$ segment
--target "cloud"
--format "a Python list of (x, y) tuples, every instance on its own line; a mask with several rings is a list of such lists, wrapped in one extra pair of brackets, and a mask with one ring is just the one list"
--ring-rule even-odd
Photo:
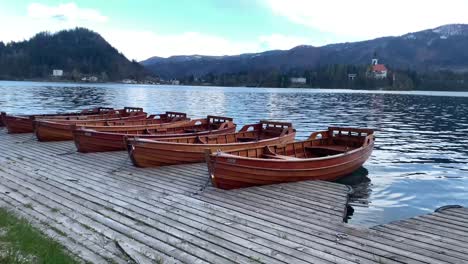
[(214, 35), (205, 34), (198, 32), (188, 32), (171, 35), (162, 35), (149, 31), (111, 30), (109, 31), (102, 31), (102, 35), (106, 39), (119, 50), (123, 52), (127, 57), (139, 60), (142, 60), (154, 56), (168, 57), (174, 55), (192, 55), (196, 54), (203, 55), (233, 55), (276, 49), (289, 49), (295, 46), (303, 44), (307, 44), (307, 39), (298, 37), (293, 37), (276, 34), (260, 36), (256, 39), (248, 41), (238, 41), (229, 39)]
[(276, 14), (285, 17), (294, 23), (306, 26), (316, 30), (335, 34), (343, 37), (342, 39), (356, 38), (361, 39), (391, 35), (401, 35), (407, 33), (435, 27), (446, 24), (457, 23), (468, 23), (468, 17), (465, 12), (468, 8), (468, 0), (452, 0), (443, 4), (438, 0), (396, 0), (384, 2), (369, 0), (350, 1), (346, 0), (290, 0), (286, 1), (280, 0), (263, 0), (270, 9)]
[(172, 55), (195, 54), (202, 54), (219, 55), (235, 53), (245, 49), (249, 49), (249, 43), (243, 43), (231, 42), (223, 38), (217, 36), (207, 35), (196, 32), (187, 32), (179, 34), (167, 35), (162, 35), (149, 31), (145, 31), (119, 30), (110, 30), (101, 32), (104, 38), (109, 41), (112, 45), (122, 52), (128, 57), (133, 59), (142, 60), (152, 56), (156, 56), (167, 57)]
[(28, 16), (32, 18), (39, 19), (52, 19), (60, 21), (75, 22), (105, 22), (109, 19), (97, 10), (88, 8), (79, 8), (76, 4), (71, 2), (72, 3), (61, 4), (54, 6), (50, 6), (38, 3), (31, 3), (28, 7)]
[(302, 37), (292, 36), (288, 36), (280, 34), (272, 34), (270, 35), (263, 35), (258, 38), (259, 40), (260, 49), (266, 50), (279, 49), (284, 49), (282, 50), (290, 49), (297, 46), (306, 44), (310, 45), (313, 44), (309, 39)]

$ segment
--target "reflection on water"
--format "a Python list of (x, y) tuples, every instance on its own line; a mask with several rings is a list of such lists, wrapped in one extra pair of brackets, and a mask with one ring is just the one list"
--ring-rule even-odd
[(340, 182), (354, 186), (355, 192), (350, 202), (355, 211), (348, 222), (369, 225), (377, 224), (430, 212), (442, 205), (457, 204), (468, 206), (468, 93), (425, 92), (376, 92), (372, 93), (355, 91), (333, 90), (197, 87), (128, 85), (107, 84), (97, 85), (83, 85), (19, 82), (0, 82), (0, 110), (15, 113), (49, 113), (87, 108), (91, 106), (140, 106), (152, 114), (169, 110), (187, 112), (192, 117), (201, 117), (211, 114), (233, 116), (237, 124), (242, 125), (264, 119), (292, 121), (298, 130), (297, 139), (305, 139), (312, 131), (324, 129), (329, 125), (337, 125), (371, 127), (377, 129), (375, 151), (363, 168)]

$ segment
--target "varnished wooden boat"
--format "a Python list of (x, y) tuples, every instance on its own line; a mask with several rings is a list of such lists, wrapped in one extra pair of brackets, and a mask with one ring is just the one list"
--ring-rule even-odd
[(147, 139), (157, 139), (177, 137), (196, 136), (211, 134), (222, 134), (235, 132), (236, 125), (232, 122), (233, 118), (216, 116), (208, 116), (207, 118), (188, 121), (184, 122), (162, 123), (158, 125), (144, 126), (91, 127), (85, 128), (78, 128), (73, 131), (74, 139), (77, 150), (82, 153), (112, 151), (125, 150), (126, 146), (125, 138), (128, 136), (136, 136)]
[(367, 129), (336, 127), (331, 127), (326, 131), (314, 132), (307, 140), (285, 144), (251, 148), (236, 151), (220, 152), (215, 152), (207, 156), (207, 162), (213, 185), (223, 189), (230, 189), (261, 185), (308, 180), (323, 180), (332, 181), (347, 175), (360, 168), (371, 155), (374, 144), (374, 137), (373, 130)]
[(106, 116), (100, 119), (74, 120), (34, 120), (33, 124), (34, 128), (34, 132), (38, 140), (42, 142), (51, 141), (56, 141), (73, 140), (73, 131), (76, 125), (86, 126), (87, 125), (93, 125), (98, 124), (103, 125), (122, 124), (121, 122), (130, 121), (128, 122), (138, 121), (136, 122), (147, 120), (147, 115), (140, 107), (141, 111), (135, 111), (132, 109), (127, 112), (121, 114), (120, 116), (116, 117), (109, 118)]
[(213, 151), (222, 150), (226, 151), (247, 148), (259, 147), (269, 145), (291, 143), (296, 135), (291, 123), (264, 121), (260, 121), (258, 124), (246, 125), (237, 133), (233, 133), (221, 135), (192, 136), (188, 137), (173, 138), (153, 140), (134, 137), (127, 137), (127, 147), (132, 161), (135, 166), (142, 167), (146, 167), (170, 165), (203, 162), (205, 159), (205, 150), (209, 149)]
[(87, 109), (80, 112), (72, 113), (45, 114), (37, 115), (9, 115), (5, 112), (1, 112), (1, 117), (2, 123), (6, 126), (8, 133), (31, 133), (34, 131), (33, 122), (34, 120), (45, 119), (63, 120), (78, 119), (90, 119), (100, 117), (102, 118), (102, 115), (114, 116), (118, 116), (120, 112), (124, 112), (124, 109), (116, 110), (112, 108), (102, 107), (97, 107), (99, 108)]
[[(144, 127), (153, 125), (157, 125), (165, 123), (172, 123), (180, 121), (190, 122), (190, 118), (188, 118), (186, 113), (176, 112), (169, 112), (169, 111), (162, 114), (154, 114), (150, 115), (145, 118), (135, 118), (131, 119), (127, 118), (115, 118), (92, 120), (45, 120), (63, 124), (75, 125), (71, 127), (77, 127), (88, 128), (101, 131), (115, 131), (120, 129), (124, 129), (130, 127)], [(146, 113), (142, 112), (137, 114), (145, 115)]]

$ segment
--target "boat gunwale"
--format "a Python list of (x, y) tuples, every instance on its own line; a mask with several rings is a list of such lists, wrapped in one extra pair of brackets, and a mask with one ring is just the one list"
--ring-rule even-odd
[[(156, 139), (152, 139), (140, 138), (137, 136), (127, 136), (126, 140), (128, 144), (137, 145), (142, 148), (145, 145), (138, 142), (154, 144), (174, 145), (179, 146), (206, 146), (207, 148), (212, 147), (237, 146), (241, 146), (251, 144), (262, 143), (270, 141), (274, 141), (280, 139), (290, 136), (295, 137), (296, 131), (293, 127), (291, 123), (283, 122), (278, 122), (262, 120), (258, 123), (245, 125), (237, 132), (225, 134), (213, 135), (201, 135), (204, 137), (216, 136), (216, 137), (240, 134), (242, 133), (253, 132), (246, 130), (251, 127), (262, 126), (263, 124), (274, 123), (285, 124), (289, 125), (287, 129), (284, 129), (282, 133), (278, 136), (264, 139), (246, 142), (223, 143), (219, 144), (207, 143), (208, 144), (200, 143), (193, 143), (171, 142), (165, 140), (177, 140), (197, 138), (198, 136), (175, 137), (171, 138), (172, 137), (165, 138), (160, 140)], [(258, 132), (262, 132), (262, 129), (259, 129)], [(230, 151), (236, 151), (234, 149)]]
[[(362, 151), (362, 155), (360, 155), (356, 158), (345, 162), (333, 165), (317, 167), (317, 168), (296, 169), (290, 168), (285, 169), (279, 168), (265, 168), (265, 170), (274, 171), (299, 171), (297, 172), (305, 171), (318, 170), (332, 168), (340, 166), (344, 164), (350, 163), (355, 161), (366, 155), (368, 153), (373, 151), (373, 143), (365, 147), (361, 147), (353, 150), (355, 152)], [(243, 159), (243, 160), (262, 161), (266, 160), (274, 162), (282, 162), (280, 163), (289, 162), (287, 163), (294, 162), (307, 162), (314, 161), (309, 159), (287, 160), (272, 159), (252, 158)], [(227, 162), (221, 161), (211, 161), (217, 164), (224, 164), (235, 165), (236, 167), (240, 167), (252, 169), (263, 168), (265, 167), (256, 166), (252, 166), (236, 164), (232, 164)], [(312, 159), (321, 161), (326, 159), (330, 157), (336, 158), (340, 158), (346, 153), (342, 153), (334, 155), (325, 157), (313, 158)], [(240, 157), (239, 156), (227, 154), (228, 155), (236, 157)], [(217, 154), (210, 154), (211, 158), (212, 156)], [(352, 154), (348, 154), (345, 156), (349, 156)], [(239, 158), (245, 158), (244, 156)], [(371, 146), (372, 148), (367, 148)], [(222, 156), (228, 158), (230, 157)]]
[[(136, 120), (144, 116), (146, 116), (146, 112), (145, 114), (132, 115), (130, 116), (116, 117), (100, 119), (80, 120), (60, 120), (40, 119), (38, 120), (32, 119), (34, 126), (47, 124), (60, 125), (63, 127), (80, 126), (78, 123), (78, 125), (75, 123), (82, 122), (94, 122), (115, 121), (124, 121), (129, 120), (127, 121)], [(63, 121), (70, 121), (68, 122), (61, 122)], [(83, 125), (81, 126), (85, 126), (87, 125)], [(140, 119), (143, 120), (145, 119)]]
[[(254, 157), (246, 157), (238, 155), (233, 154), (229, 154), (229, 152), (235, 152), (240, 150), (233, 150), (210, 153), (210, 157), (220, 157), (236, 159), (245, 160), (258, 161), (262, 162), (263, 161), (283, 163), (289, 163), (293, 162), (295, 163), (317, 161), (322, 161), (330, 159), (339, 158), (351, 155), (355, 153), (366, 149), (367, 148), (372, 147), (369, 149), (373, 150), (375, 141), (375, 136), (372, 129), (364, 129), (362, 130), (368, 130), (372, 132), (365, 136), (363, 146), (345, 152), (327, 156), (323, 157), (304, 158), (288, 159), (273, 159)], [(331, 131), (329, 130), (313, 132), (308, 140), (297, 141), (285, 144), (285, 146), (293, 144), (300, 143), (316, 141), (323, 140), (315, 138), (309, 139), (316, 134)], [(328, 129), (336, 129), (343, 128), (345, 127), (331, 127)], [(259, 149), (257, 148), (247, 148), (242, 150), (247, 151), (251, 149)], [(371, 142), (366, 144), (366, 141), (371, 138)], [(278, 145), (271, 145), (265, 147), (273, 147)], [(346, 128), (349, 129), (356, 129), (354, 128)], [(367, 153), (367, 151), (364, 152)]]
[[(214, 147), (233, 146), (253, 144), (261, 142), (262, 143), (269, 141), (273, 141), (293, 135), (294, 137), (296, 132), (292, 132), (284, 135), (265, 139), (255, 141), (245, 142), (228, 143), (216, 144), (191, 143), (170, 142), (164, 141), (166, 140), (177, 139), (192, 138), (197, 136), (186, 137), (174, 138), (166, 138), (159, 140), (155, 139), (153, 140), (151, 139), (139, 138), (136, 136), (131, 136), (127, 137), (127, 142), (133, 144), (133, 142), (142, 142), (154, 144), (174, 145), (181, 146), (199, 146)], [(138, 147), (144, 147), (144, 144), (139, 144)], [(224, 135), (230, 135), (229, 133)], [(230, 134), (235, 134), (234, 132)], [(236, 151), (235, 149), (231, 151)], [(202, 135), (205, 136), (207, 135)], [(218, 135), (221, 136), (223, 135)]]
[[(167, 135), (167, 138), (171, 138), (176, 136), (178, 135), (191, 136), (190, 134), (194, 134), (193, 136), (196, 136), (196, 133), (221, 132), (220, 131), (233, 129), (232, 128), (236, 126), (234, 126), (228, 127), (220, 129), (209, 129), (196, 132), (192, 133), (180, 133), (176, 134), (171, 133), (165, 134), (128, 134), (117, 132), (101, 131), (92, 129), (85, 126), (81, 127), (77, 127), (74, 131), (86, 133), (92, 133), (97, 136), (102, 135), (110, 135), (110, 136), (114, 135), (132, 137), (142, 137), (142, 139), (147, 139), (151, 140), (151, 136), (158, 137), (162, 137), (166, 135)], [(167, 123), (162, 123), (158, 125), (171, 124), (175, 124), (174, 123)], [(163, 130), (166, 127), (162, 127)]]

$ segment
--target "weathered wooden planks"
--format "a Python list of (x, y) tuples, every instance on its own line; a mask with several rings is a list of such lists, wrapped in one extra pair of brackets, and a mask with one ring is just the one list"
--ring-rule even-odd
[(146, 169), (133, 168), (125, 152), (81, 154), (75, 152), (71, 142), (40, 143), (31, 139), (31, 134), (9, 135), (0, 129), (0, 206), (10, 208), (65, 245), (77, 257), (93, 263), (126, 263), (130, 258), (142, 263), (377, 263), (467, 263), (468, 213), (467, 209), (447, 209), (433, 214), (400, 221), (368, 229), (341, 223), (346, 210), (348, 186), (327, 182), (302, 182), (227, 191), (216, 189), (207, 184), (207, 167), (203, 164), (195, 164)]

